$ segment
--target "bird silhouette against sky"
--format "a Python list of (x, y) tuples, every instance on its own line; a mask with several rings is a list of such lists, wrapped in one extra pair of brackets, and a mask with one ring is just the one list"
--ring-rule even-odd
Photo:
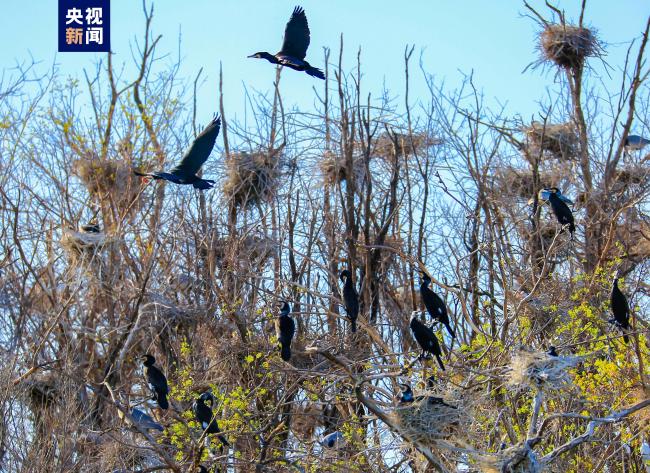
[(176, 184), (187, 185), (193, 185), (194, 188), (204, 190), (212, 188), (216, 181), (201, 178), (196, 175), (208, 158), (213, 149), (220, 130), (221, 120), (218, 114), (195, 139), (189, 149), (183, 157), (180, 163), (168, 172), (161, 171), (149, 172), (142, 172), (134, 169), (134, 173), (139, 176), (149, 177), (155, 180), (165, 180)]
[(247, 57), (252, 58), (265, 59), (274, 64), (285, 66), (298, 71), (303, 71), (312, 76), (321, 79), (325, 79), (323, 72), (319, 69), (312, 66), (305, 60), (306, 53), (310, 42), (310, 33), (306, 16), (304, 11), (301, 7), (297, 6), (294, 10), (290, 19), (286, 26), (285, 31), (284, 38), (281, 50), (275, 54), (271, 54), (267, 52), (258, 52)]

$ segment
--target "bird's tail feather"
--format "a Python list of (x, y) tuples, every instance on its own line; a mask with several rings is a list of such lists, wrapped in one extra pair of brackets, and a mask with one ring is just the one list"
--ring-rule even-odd
[(455, 338), (455, 333), (451, 327), (450, 324), (447, 323), (446, 326), (447, 329), (452, 338)]
[(306, 69), (306, 73), (310, 75), (311, 76), (321, 79), (325, 80), (325, 76), (323, 72), (319, 69), (314, 67), (309, 67), (311, 68)]
[(210, 189), (214, 186), (214, 181), (210, 181), (202, 179), (198, 180), (193, 183), (193, 187), (200, 190), (205, 190)]
[(351, 323), (351, 329), (352, 333), (355, 333), (357, 329), (356, 320), (357, 319), (350, 319)]
[(623, 339), (626, 344), (629, 343), (629, 336), (626, 334), (624, 334), (623, 337)]
[(156, 396), (156, 400), (160, 408), (165, 410), (169, 408), (169, 406), (166, 394), (157, 393)]
[(291, 357), (291, 351), (290, 346), (291, 345), (282, 343), (281, 346), (281, 358), (285, 361), (289, 361)]
[(439, 365), (443, 372), (444, 370), (445, 372), (445, 368), (442, 360), (440, 355), (437, 354), (435, 355)]

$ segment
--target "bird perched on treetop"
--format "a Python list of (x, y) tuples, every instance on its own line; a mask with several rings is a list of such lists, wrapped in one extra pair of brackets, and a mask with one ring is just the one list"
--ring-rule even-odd
[(344, 283), (343, 290), (344, 305), (347, 316), (351, 323), (351, 331), (356, 333), (356, 323), (359, 311), (359, 305), (358, 294), (354, 286), (352, 279), (352, 275), (349, 270), (345, 270), (340, 273), (340, 280)]
[[(613, 311), (614, 318), (608, 321), (623, 330), (630, 330), (629, 319), (629, 307), (627, 299), (618, 286), (618, 277), (615, 277), (613, 283), (610, 300), (612, 313)], [(624, 334), (623, 338), (626, 344), (629, 340), (628, 334)]]
[(416, 312), (414, 314), (410, 322), (410, 327), (417, 342), (422, 349), (422, 353), (421, 357), (425, 357), (427, 352), (435, 356), (442, 370), (446, 370), (441, 358), (442, 353), (439, 342), (433, 330), (418, 320)]
[(569, 230), (571, 234), (571, 239), (573, 239), (575, 229), (574, 218), (570, 208), (568, 206), (559, 196), (561, 194), (558, 188), (552, 187), (553, 188), (544, 189), (550, 191), (548, 199), (554, 214), (561, 225), (569, 225)]
[(184, 156), (179, 164), (168, 172), (160, 171), (145, 173), (134, 169), (134, 173), (139, 176), (151, 177), (155, 180), (165, 180), (177, 184), (191, 184), (195, 188), (202, 190), (213, 188), (215, 181), (200, 178), (196, 174), (208, 158), (214, 146), (220, 129), (221, 121), (219, 116), (217, 115), (196, 138)]
[(451, 327), (445, 303), (438, 295), (429, 288), (429, 284), (431, 283), (431, 278), (425, 272), (421, 272), (422, 280), (420, 287), (420, 292), (422, 301), (431, 317), (443, 324), (447, 329), (452, 338), (454, 338), (455, 334)]
[(295, 333), (295, 322), (289, 315), (291, 309), (287, 301), (283, 301), (283, 304), (278, 316), (275, 321), (276, 336), (281, 346), (281, 356), (284, 361), (289, 361), (291, 357), (291, 343)]
[(624, 145), (627, 150), (639, 150), (643, 149), (646, 145), (650, 144), (650, 140), (640, 136), (636, 135), (628, 135), (625, 141)]
[(247, 57), (265, 59), (274, 64), (285, 66), (298, 71), (304, 71), (310, 75), (322, 79), (326, 79), (322, 71), (310, 65), (305, 59), (306, 54), (310, 41), (310, 33), (306, 16), (304, 11), (301, 7), (297, 6), (294, 10), (290, 19), (285, 28), (284, 38), (281, 50), (274, 55), (267, 52), (258, 52)]
[[(195, 418), (200, 424), (202, 429), (208, 434), (219, 434), (218, 438), (223, 446), (229, 446), (229, 444), (223, 435), (220, 435), (221, 432), (214, 414), (213, 415), (212, 407), (214, 403), (214, 397), (212, 393), (208, 392), (203, 392), (194, 402), (193, 407), (193, 411)], [(210, 402), (210, 407), (205, 403)]]
[(167, 398), (169, 391), (167, 380), (165, 376), (158, 368), (154, 366), (155, 362), (155, 358), (151, 354), (147, 354), (142, 357), (144, 368), (144, 374), (149, 387), (153, 393), (156, 401), (161, 409), (168, 409), (169, 406)]

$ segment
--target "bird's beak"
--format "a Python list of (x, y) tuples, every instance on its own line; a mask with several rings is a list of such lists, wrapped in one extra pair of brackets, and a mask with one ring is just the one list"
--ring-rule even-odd
[(246, 57), (248, 58), (255, 58), (256, 57), (254, 53), (253, 55), (250, 55)]

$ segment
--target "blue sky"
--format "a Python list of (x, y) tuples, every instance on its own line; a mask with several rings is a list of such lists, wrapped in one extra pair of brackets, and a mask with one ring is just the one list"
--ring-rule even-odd
[[(200, 91), (198, 115), (199, 122), (216, 110), (219, 62), (223, 62), (227, 113), (241, 115), (245, 104), (244, 84), (251, 90), (265, 91), (271, 89), (275, 68), (264, 61), (245, 58), (256, 51), (276, 51), (280, 48), (284, 26), (295, 4), (301, 4), (306, 10), (313, 39), (306, 59), (318, 67), (323, 67), (323, 46), (338, 52), (339, 35), (344, 34), (346, 67), (352, 69), (357, 50), (361, 46), (365, 89), (378, 95), (384, 84), (396, 95), (403, 93), (403, 52), (406, 44), (416, 45), (415, 60), (421, 52), (425, 69), (452, 88), (459, 84), (463, 73), (474, 72), (474, 81), (489, 101), (508, 102), (508, 112), (529, 116), (539, 108), (535, 106), (555, 80), (553, 71), (522, 71), (538, 54), (535, 48), (537, 27), (532, 20), (523, 17), (523, 2), (507, 1), (410, 0), (401, 2), (358, 0), (293, 0), (187, 1), (157, 0), (155, 4), (153, 32), (163, 35), (158, 51), (176, 57), (181, 36), (182, 76), (191, 81), (202, 66), (205, 81)], [(57, 53), (57, 2), (53, 0), (4, 0), (0, 32), (0, 64), (6, 67), (33, 56), (44, 70), (54, 61), (63, 75), (78, 75), (84, 67), (91, 69), (101, 54), (85, 53)], [(630, 40), (640, 35), (650, 11), (648, 0), (592, 0), (588, 5), (586, 18), (607, 44), (607, 61), (617, 75)], [(132, 63), (130, 50), (136, 37), (140, 39), (144, 23), (140, 0), (112, 0), (112, 46), (116, 63)], [(284, 71), (281, 87), (286, 105), (297, 104), (302, 108), (312, 106), (315, 98), (313, 86), (322, 91), (323, 83), (302, 73)], [(413, 73), (412, 100), (427, 96), (419, 70)], [(569, 18), (577, 17), (579, 1), (561, 2)], [(542, 1), (530, 1), (541, 11), (546, 11)]]

